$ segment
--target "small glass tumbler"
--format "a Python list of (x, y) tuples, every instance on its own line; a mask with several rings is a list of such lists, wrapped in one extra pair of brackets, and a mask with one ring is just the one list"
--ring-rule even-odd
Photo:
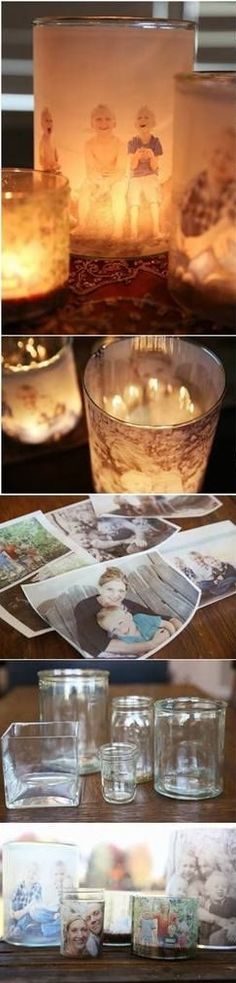
[(3, 360), (2, 381), (3, 385), (2, 398), (2, 429), (7, 435), (24, 443), (37, 444), (59, 440), (76, 426), (82, 412), (82, 403), (77, 376), (72, 345), (70, 340), (58, 337), (54, 339), (46, 338), (41, 339), (8, 337), (3, 340), (2, 350)]
[(105, 908), (104, 931), (104, 946), (131, 946), (132, 917), (132, 896), (130, 891), (105, 890)]
[(187, 493), (196, 492), (201, 488), (218, 420), (225, 387), (225, 376), (223, 366), (215, 355), (206, 349), (180, 338), (153, 336), (120, 339), (98, 350), (88, 361), (84, 376), (84, 386), (94, 487), (97, 492), (118, 493)]
[(173, 199), (169, 264), (169, 286), (176, 299), (183, 308), (212, 319), (227, 327), (235, 328), (236, 288), (236, 217), (235, 194), (236, 153), (235, 101), (236, 93), (236, 73), (195, 72), (190, 75), (177, 75), (175, 87), (174, 140), (173, 167)]
[(70, 892), (64, 895), (61, 907), (61, 954), (64, 956), (73, 957), (77, 959), (95, 958), (100, 955), (103, 941), (104, 915), (105, 903), (104, 896), (104, 892), (96, 890), (88, 890), (82, 889), (75, 892)]
[(6, 804), (8, 809), (18, 809), (54, 807), (58, 806), (65, 807), (77, 806), (79, 802), (78, 730), (78, 724), (70, 722), (54, 722), (20, 723), (16, 722), (11, 724), (1, 739), (2, 758)]
[(154, 713), (154, 785), (156, 791), (171, 798), (192, 799), (211, 798), (220, 795), (223, 790), (224, 741), (226, 706), (225, 701), (205, 699), (194, 697), (180, 698), (174, 699), (167, 699), (155, 702)]
[(51, 842), (20, 841), (3, 844), (3, 900), (4, 922), (3, 936), (5, 941), (18, 946), (37, 947), (43, 947), (60, 946), (60, 909), (65, 893), (77, 890), (78, 880), (78, 852), (75, 845)]
[(133, 897), (133, 950), (137, 955), (155, 959), (182, 959), (194, 955), (198, 940), (198, 902), (196, 898), (180, 899), (145, 895)]
[(116, 804), (121, 803), (131, 802), (134, 798), (136, 790), (136, 775), (137, 755), (138, 753), (136, 745), (127, 743), (116, 743), (104, 745), (100, 748), (101, 764), (101, 773), (102, 793), (105, 801)]
[(24, 169), (8, 169), (3, 171), (2, 207), (3, 229), (2, 286), (3, 310), (3, 322), (18, 322), (22, 319), (36, 317), (55, 307), (65, 298), (67, 281), (69, 276), (69, 181), (61, 175)]
[(66, 721), (79, 721), (79, 768), (80, 774), (99, 772), (101, 767), (99, 747), (107, 739), (109, 674), (108, 670), (60, 669), (44, 670), (38, 673), (39, 691), (40, 720)]
[(153, 773), (153, 698), (135, 695), (133, 696), (117, 697), (112, 700), (111, 713), (111, 737), (114, 742), (118, 741), (127, 741), (134, 742), (137, 748), (137, 760), (136, 777), (137, 783), (150, 780)]

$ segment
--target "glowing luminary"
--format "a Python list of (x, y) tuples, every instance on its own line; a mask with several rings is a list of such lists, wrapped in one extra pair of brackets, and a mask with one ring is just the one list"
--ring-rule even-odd
[(173, 81), (175, 72), (192, 70), (194, 51), (194, 24), (187, 22), (152, 20), (148, 22), (124, 17), (97, 17), (85, 18), (36, 20), (34, 27), (35, 158), (35, 166), (46, 171), (63, 172), (68, 176), (71, 188), (71, 250), (75, 253), (99, 256), (111, 256), (157, 253), (167, 248), (170, 217), (170, 192), (172, 159)]
[(68, 181), (60, 175), (47, 174), (26, 170), (5, 170), (3, 174), (3, 193), (2, 200), (3, 222), (2, 289), (4, 321), (16, 321), (22, 318), (36, 316), (55, 306), (64, 298), (69, 272), (69, 188)]
[(91, 357), (86, 367), (84, 378), (84, 385), (94, 485), (97, 492), (167, 493), (196, 492), (201, 488), (218, 419), (224, 391), (225, 379), (223, 367), (214, 354), (181, 338), (146, 336), (119, 340), (105, 347)]
[(169, 285), (180, 305), (187, 309), (201, 313), (228, 327), (235, 327), (236, 323), (236, 101), (236, 78), (234, 73), (201, 73), (188, 76), (182, 75), (177, 76), (174, 122), (173, 207), (171, 231), (169, 268)]
[(3, 385), (2, 426), (6, 434), (25, 443), (35, 444), (59, 439), (65, 434), (74, 428), (82, 412), (82, 402), (76, 372), (72, 346), (70, 341), (61, 339), (40, 339), (10, 337), (3, 340), (3, 371), (2, 375)]

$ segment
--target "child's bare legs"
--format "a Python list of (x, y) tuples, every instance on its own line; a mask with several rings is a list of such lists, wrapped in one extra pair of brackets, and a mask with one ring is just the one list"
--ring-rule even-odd
[(153, 229), (153, 236), (154, 238), (158, 238), (160, 229), (159, 222), (159, 207), (158, 203), (154, 202), (150, 204), (150, 208), (152, 217)]
[(130, 228), (131, 238), (136, 241), (138, 239), (138, 235), (139, 213), (139, 205), (132, 205), (130, 208)]
[(152, 639), (152, 644), (153, 648), (157, 648), (159, 647), (169, 640), (171, 634), (169, 630), (165, 628), (159, 628), (155, 633)]
[(124, 182), (115, 182), (111, 189), (112, 214), (113, 218), (113, 237), (118, 240), (123, 239), (125, 221), (126, 217), (126, 194), (125, 196), (126, 187)]

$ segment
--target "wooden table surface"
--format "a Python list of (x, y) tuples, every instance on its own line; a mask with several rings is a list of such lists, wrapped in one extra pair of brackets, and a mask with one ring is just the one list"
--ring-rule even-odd
[[(190, 623), (179, 636), (161, 649), (159, 655), (160, 659), (236, 659), (236, 595), (234, 594), (217, 602), (198, 610)], [(0, 646), (2, 659), (65, 659), (82, 658), (71, 645), (55, 632), (28, 639), (0, 619)], [(4, 521), (41, 508), (45, 512), (80, 500), (86, 496), (36, 496), (1, 496), (1, 520)], [(222, 507), (209, 515), (196, 519), (176, 519), (182, 530), (225, 520), (236, 522), (236, 496), (221, 496)], [(99, 668), (107, 667), (107, 662), (99, 661)], [(93, 661), (88, 664), (92, 669)], [(156, 659), (155, 655), (150, 659)]]
[[(192, 822), (230, 822), (236, 820), (236, 711), (228, 707), (227, 714), (224, 783), (224, 791), (218, 798), (191, 802), (167, 798), (155, 792), (152, 780), (138, 785), (135, 798), (131, 803), (124, 805), (116, 805), (105, 802), (102, 796), (100, 774), (82, 776), (80, 805), (74, 808), (65, 808), (6, 810), (4, 800), (2, 777), (0, 787), (0, 821), (19, 822), (37, 821), (100, 822)], [(24, 722), (38, 719), (38, 694), (37, 687), (26, 686), (13, 688), (1, 701), (1, 734), (13, 721)], [(120, 695), (139, 694), (152, 696), (156, 700), (167, 696), (202, 695), (200, 690), (191, 684), (186, 685), (160, 684), (110, 685), (110, 697)]]
[(177, 961), (170, 961), (146, 959), (134, 955), (129, 947), (112, 949), (108, 948), (104, 949), (99, 959), (89, 959), (83, 962), (62, 957), (57, 949), (32, 949), (21, 947), (13, 947), (2, 941), (0, 945), (0, 972), (2, 971), (2, 983), (42, 983), (60, 983), (104, 983), (104, 979), (111, 980), (115, 983), (140, 983), (157, 980), (161, 983), (173, 983), (184, 980), (188, 983), (217, 983), (217, 981), (235, 981), (236, 971), (236, 951), (221, 952), (198, 950), (194, 958)]

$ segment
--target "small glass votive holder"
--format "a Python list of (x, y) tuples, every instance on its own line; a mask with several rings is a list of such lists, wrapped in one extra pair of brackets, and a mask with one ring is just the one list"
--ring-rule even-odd
[(214, 700), (197, 697), (182, 697), (175, 699), (168, 699), (157, 701), (154, 708), (154, 786), (156, 791), (169, 797), (190, 800), (216, 797), (222, 793), (223, 788), (224, 741), (226, 706), (226, 702), (221, 700)]
[(127, 740), (135, 743), (137, 748), (137, 758), (136, 777), (137, 783), (147, 781), (151, 779), (153, 774), (153, 710), (154, 702), (152, 698), (138, 695), (129, 695), (131, 696), (116, 697), (112, 699), (111, 712), (111, 737), (114, 742), (118, 741)]
[(105, 800), (110, 803), (119, 804), (131, 802), (135, 798), (136, 786), (137, 748), (136, 744), (126, 743), (115, 743), (103, 745), (100, 749), (102, 794)]
[(2, 192), (3, 243), (2, 270), (3, 323), (16, 322), (24, 319), (37, 317), (54, 308), (65, 299), (69, 272), (69, 181), (61, 175), (25, 169), (7, 169), (3, 171)]
[(198, 917), (198, 900), (194, 898), (182, 899), (150, 895), (133, 896), (133, 950), (137, 955), (155, 959), (181, 959), (193, 956), (197, 947), (199, 922)]
[(117, 340), (97, 351), (88, 361), (84, 376), (84, 385), (92, 470), (95, 490), (104, 493), (187, 493), (196, 492), (201, 489), (218, 420), (225, 387), (225, 374), (222, 364), (213, 353), (180, 337), (137, 336)]
[(76, 892), (69, 892), (64, 894), (61, 906), (61, 955), (69, 957), (73, 957), (77, 959), (95, 958), (100, 955), (103, 941), (104, 918), (105, 902), (104, 891), (80, 889)]
[(16, 338), (12, 336), (3, 339), (2, 352), (2, 428), (7, 435), (23, 443), (36, 444), (58, 440), (75, 427), (82, 413), (82, 403), (71, 340), (58, 337), (53, 339)]
[(10, 809), (23, 809), (53, 807), (72, 807), (78, 805), (80, 792), (79, 782), (78, 749), (79, 725), (71, 722), (58, 723), (54, 722), (19, 723), (14, 721), (1, 738), (1, 746), (6, 806)]
[(105, 890), (105, 907), (104, 930), (104, 946), (131, 946), (132, 920), (132, 896), (130, 891), (110, 890)]

